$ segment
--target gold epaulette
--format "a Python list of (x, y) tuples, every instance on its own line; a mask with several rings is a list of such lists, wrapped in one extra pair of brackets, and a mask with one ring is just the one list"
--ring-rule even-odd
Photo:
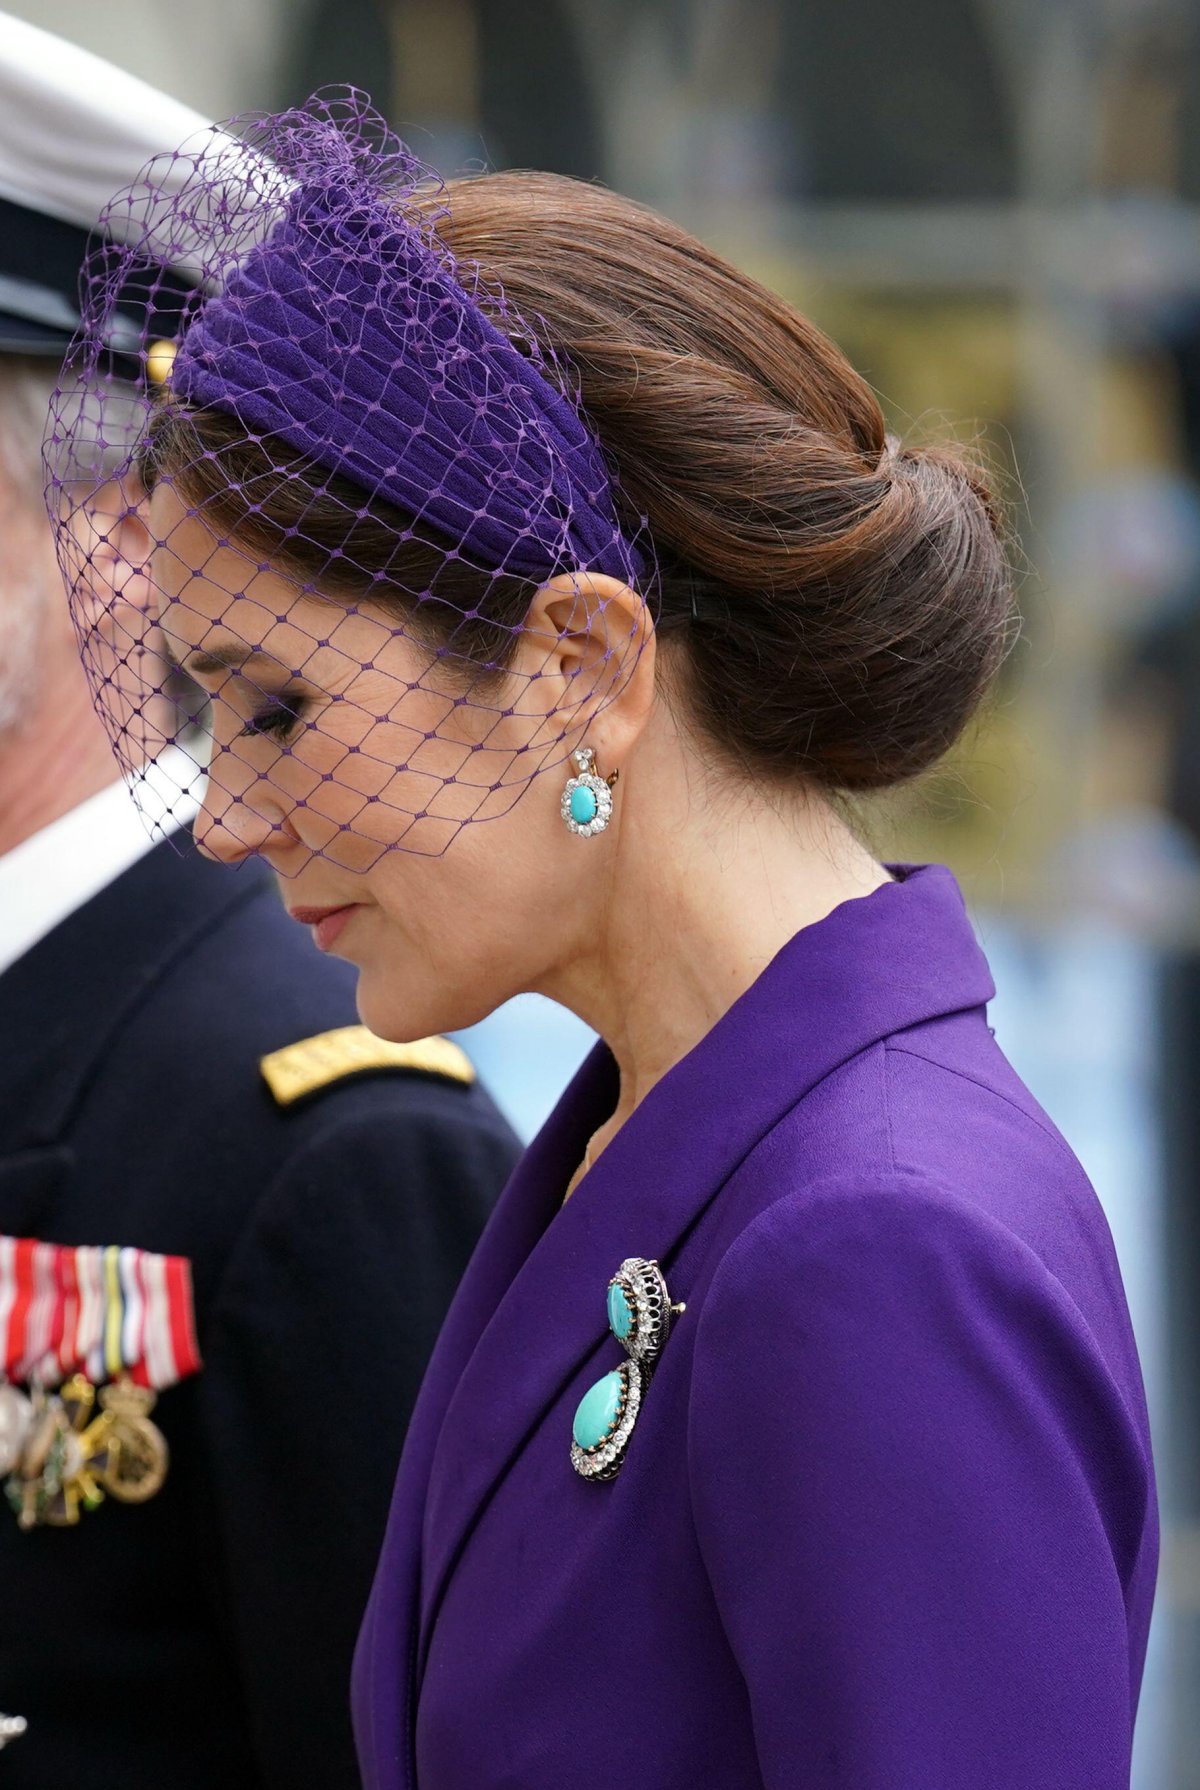
[(380, 1038), (361, 1024), (333, 1029), (272, 1052), (261, 1059), (260, 1069), (277, 1103), (284, 1107), (338, 1080), (366, 1072), (394, 1069), (422, 1072), (465, 1083), (474, 1082), (476, 1070), (463, 1050), (446, 1037), (432, 1036), (409, 1043), (393, 1043)]

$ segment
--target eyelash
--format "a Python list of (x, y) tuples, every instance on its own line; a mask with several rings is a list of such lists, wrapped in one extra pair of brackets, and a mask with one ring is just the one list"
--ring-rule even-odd
[(239, 737), (271, 737), (281, 744), (285, 744), (302, 719), (305, 706), (304, 698), (294, 697), (291, 706), (281, 700), (274, 701), (255, 712), (240, 730)]

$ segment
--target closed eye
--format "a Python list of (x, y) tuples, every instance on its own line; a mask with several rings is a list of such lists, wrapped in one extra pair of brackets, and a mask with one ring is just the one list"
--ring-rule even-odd
[(277, 697), (257, 708), (239, 732), (239, 737), (269, 737), (284, 744), (302, 722), (306, 703), (303, 697), (294, 694), (289, 701)]

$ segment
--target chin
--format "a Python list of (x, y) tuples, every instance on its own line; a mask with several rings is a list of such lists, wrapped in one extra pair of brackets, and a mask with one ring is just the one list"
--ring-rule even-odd
[(379, 1037), (394, 1043), (409, 1043), (428, 1036), (464, 1029), (484, 1018), (494, 1009), (491, 1005), (481, 1005), (477, 991), (472, 998), (465, 992), (446, 987), (436, 990), (406, 987), (368, 970), (360, 970), (355, 994), (360, 1021)]

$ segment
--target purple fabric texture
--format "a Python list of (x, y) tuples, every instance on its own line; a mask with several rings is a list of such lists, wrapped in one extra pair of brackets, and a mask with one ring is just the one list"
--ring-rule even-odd
[[(953, 876), (943, 865), (889, 865), (897, 879), (798, 933), (707, 1037), (654, 1088), (561, 1210), (562, 1189), (617, 1092), (612, 1056), (599, 1044), (517, 1169), (479, 1245), (438, 1343), (410, 1429), (353, 1678), (356, 1730), (366, 1790), (556, 1790), (583, 1777), (640, 1790), (1125, 1790), (1157, 1561), (1157, 1505), (1140, 1369), (1108, 1227), (1078, 1160), (1004, 1058), (985, 1019), (994, 986)], [(631, 1254), (657, 1257), (685, 1313), (672, 1330), (615, 1481), (585, 1484), (568, 1463), (572, 1415), (585, 1389), (622, 1358), (604, 1315), (607, 1278)]]
[(221, 292), (207, 301), (183, 336), (171, 376), (172, 393), (189, 404), (231, 411), (250, 434), (277, 436), (319, 465), (342, 474), (431, 530), (481, 566), (538, 581), (562, 570), (587, 569), (635, 582), (646, 569), (638, 550), (623, 539), (603, 453), (575, 407), (487, 316), (424, 225), (405, 215), (372, 161), (365, 172), (331, 126), (328, 166), (302, 176), (268, 237), (229, 272)]

